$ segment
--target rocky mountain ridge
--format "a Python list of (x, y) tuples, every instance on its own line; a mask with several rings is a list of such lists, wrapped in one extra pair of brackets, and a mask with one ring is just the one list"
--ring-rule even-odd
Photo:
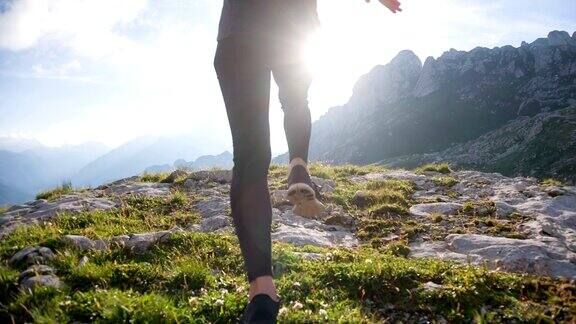
[[(340, 107), (335, 107), (314, 123), (311, 144), (311, 159), (336, 163), (372, 163), (417, 154), (441, 152), (455, 145), (472, 141), (515, 120), (555, 111), (576, 105), (576, 32), (571, 37), (567, 32), (553, 31), (545, 38), (538, 39), (529, 44), (524, 42), (519, 48), (508, 46), (490, 49), (478, 47), (468, 52), (451, 50), (436, 59), (430, 57), (422, 64), (418, 57), (409, 51), (403, 51), (387, 65), (376, 67), (359, 80), (348, 103)], [(567, 173), (534, 173), (520, 168), (516, 169), (514, 160), (511, 169), (497, 171), (512, 175), (524, 174), (529, 175), (567, 177)], [(574, 147), (576, 143), (569, 131), (567, 147)], [(543, 160), (537, 167), (542, 170), (553, 169)], [(570, 156), (562, 154), (561, 159), (567, 160)]]
[(574, 145), (576, 137), (576, 106), (568, 108), (539, 114), (531, 117), (521, 116), (511, 121), (502, 127), (488, 133), (474, 140), (462, 144), (458, 144), (440, 152), (404, 156), (381, 161), (384, 165), (395, 166), (414, 167), (422, 164), (443, 161), (449, 161), (455, 166), (477, 170), (492, 171), (516, 175), (523, 174), (541, 178), (550, 177), (556, 178), (572, 184), (576, 183), (576, 145)]

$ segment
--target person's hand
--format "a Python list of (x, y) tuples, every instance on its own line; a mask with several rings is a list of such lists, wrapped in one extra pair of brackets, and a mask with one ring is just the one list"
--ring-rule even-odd
[[(394, 13), (401, 12), (402, 10), (400, 7), (401, 3), (397, 0), (379, 0), (380, 3), (386, 7), (391, 11)], [(365, 0), (368, 2), (370, 2), (370, 0)]]

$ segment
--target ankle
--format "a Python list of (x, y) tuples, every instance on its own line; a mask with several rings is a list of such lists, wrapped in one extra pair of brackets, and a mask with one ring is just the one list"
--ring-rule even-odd
[(271, 276), (264, 276), (256, 278), (250, 283), (249, 294), (249, 300), (252, 300), (253, 297), (259, 294), (266, 294), (271, 297), (274, 301), (278, 301), (279, 299), (273, 279)]
[(303, 159), (299, 157), (295, 157), (290, 161), (288, 171), (290, 172), (293, 167), (297, 165), (301, 165), (304, 166), (305, 169), (308, 170), (307, 166), (307, 162)]

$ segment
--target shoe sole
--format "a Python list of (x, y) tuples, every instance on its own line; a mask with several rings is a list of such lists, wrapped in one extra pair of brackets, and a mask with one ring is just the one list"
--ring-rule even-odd
[(303, 183), (295, 183), (290, 186), (287, 192), (286, 196), (293, 206), (293, 210), (294, 214), (305, 217), (310, 217), (319, 216), (324, 210), (324, 205), (318, 200), (314, 191), (312, 187), (307, 184)]

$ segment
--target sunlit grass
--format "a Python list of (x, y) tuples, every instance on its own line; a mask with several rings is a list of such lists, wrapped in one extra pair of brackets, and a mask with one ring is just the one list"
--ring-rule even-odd
[(0, 252), (0, 256), (7, 258), (11, 254), (24, 247), (38, 244), (35, 242), (45, 242), (51, 246), (59, 246), (59, 236), (70, 234), (87, 236), (92, 239), (100, 239), (120, 235), (165, 230), (178, 226), (183, 228), (199, 222), (201, 216), (193, 209), (191, 200), (180, 192), (175, 191), (170, 197), (128, 196), (120, 208), (106, 211), (93, 211), (77, 213), (63, 213), (48, 222), (34, 225), (17, 227), (12, 234), (0, 240)]
[(446, 174), (448, 174), (452, 172), (450, 165), (447, 163), (429, 163), (431, 164), (426, 164), (419, 167), (415, 169), (415, 172), (420, 173), (431, 171)]
[[(277, 286), (285, 308), (278, 319), (282, 322), (381, 322), (388, 317), (403, 318), (404, 313), (425, 315), (434, 318), (439, 315), (450, 321), (468, 321), (474, 318), (478, 309), (485, 308), (484, 316), (490, 316), (497, 321), (567, 321), (574, 319), (573, 302), (574, 287), (567, 282), (488, 271), (484, 269), (425, 259), (413, 260), (404, 257), (409, 251), (405, 243), (398, 242), (381, 252), (367, 247), (357, 250), (312, 248), (314, 252), (325, 254), (325, 258), (315, 261), (303, 260), (293, 252), (308, 251), (307, 247), (299, 248), (286, 244), (273, 244), (273, 257)], [(239, 316), (247, 300), (247, 287), (236, 237), (224, 235), (183, 233), (173, 235), (170, 241), (155, 246), (146, 255), (133, 255), (119, 248), (81, 253), (77, 250), (60, 247), (56, 259), (52, 263), (67, 286), (61, 290), (45, 288), (36, 289), (33, 294), (17, 292), (17, 273), (4, 265), (0, 270), (0, 288), (4, 293), (0, 317), (5, 319), (12, 315), (16, 321), (96, 322), (232, 322)], [(427, 290), (422, 287), (429, 281), (442, 286), (436, 290)], [(89, 262), (80, 266), (79, 261), (85, 254)], [(386, 313), (381, 310), (392, 305), (393, 312)]]
[(562, 186), (565, 184), (561, 181), (553, 178), (546, 178), (541, 181), (541, 186), (546, 187), (558, 186)]
[(144, 172), (140, 177), (140, 181), (145, 182), (149, 182), (156, 183), (161, 182), (167, 178), (170, 174), (169, 172), (160, 172), (154, 173)]
[(72, 185), (70, 181), (64, 181), (61, 185), (53, 189), (39, 193), (36, 195), (36, 199), (45, 199), (50, 201), (55, 200), (63, 196), (64, 195), (71, 193), (74, 191)]
[(451, 187), (457, 184), (458, 182), (458, 180), (456, 178), (448, 176), (438, 176), (432, 178), (435, 184), (446, 187)]

